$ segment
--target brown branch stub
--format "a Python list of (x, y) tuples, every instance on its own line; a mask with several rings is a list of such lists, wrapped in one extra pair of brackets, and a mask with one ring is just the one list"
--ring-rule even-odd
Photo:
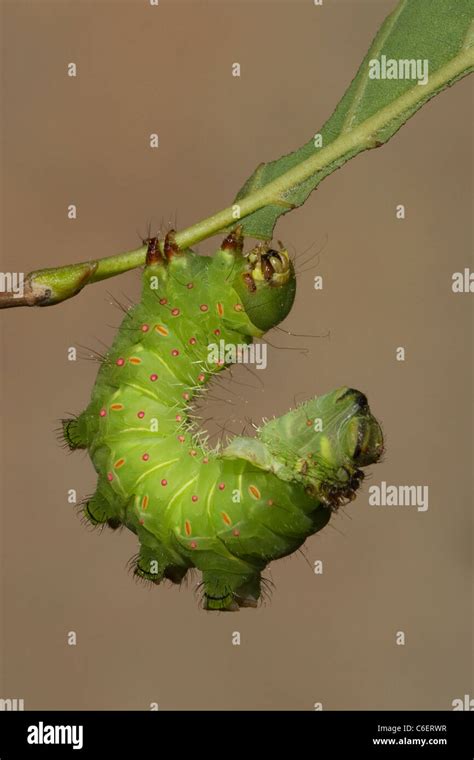
[(22, 294), (15, 294), (11, 291), (0, 293), (0, 308), (10, 308), (18, 306), (48, 306), (56, 304), (75, 296), (90, 281), (98, 266), (98, 262), (94, 261), (53, 269), (47, 269), (31, 272), (25, 277)]
[(30, 273), (25, 280), (22, 295), (15, 294), (12, 292), (4, 292), (0, 293), (0, 308), (10, 308), (20, 306), (33, 306), (48, 305), (51, 295), (51, 288), (32, 282)]

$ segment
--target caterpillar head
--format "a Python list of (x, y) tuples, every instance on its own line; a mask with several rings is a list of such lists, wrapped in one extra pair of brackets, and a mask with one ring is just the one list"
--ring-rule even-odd
[(259, 337), (282, 321), (290, 311), (295, 297), (296, 281), (294, 269), (288, 253), (280, 242), (278, 251), (270, 247), (269, 243), (260, 243), (247, 254), (243, 254), (243, 235), (241, 227), (237, 227), (224, 240), (214, 257), (202, 257), (187, 249), (180, 249), (177, 244), (174, 231), (170, 229), (162, 245), (156, 236), (146, 239), (147, 249), (145, 278), (159, 280), (163, 289), (170, 278), (178, 282), (192, 274), (203, 282), (204, 273), (207, 269), (207, 286), (211, 299), (216, 289), (216, 298), (225, 303), (226, 296), (231, 300), (238, 296), (239, 302), (232, 301), (236, 313), (225, 310), (223, 321), (227, 326), (245, 336)]
[(267, 424), (262, 429), (259, 437), (275, 455), (278, 450), (280, 459), (284, 455), (285, 464), (298, 474), (300, 481), (306, 486), (307, 491), (333, 508), (353, 499), (364, 477), (361, 467), (376, 463), (382, 455), (384, 449), (383, 436), (380, 425), (370, 411), (366, 396), (355, 389), (344, 387), (305, 403), (282, 417)]
[(236, 266), (236, 274), (233, 285), (241, 300), (246, 313), (254, 326), (263, 333), (280, 323), (287, 316), (291, 309), (294, 301), (296, 288), (296, 279), (294, 269), (287, 250), (280, 242), (278, 251), (270, 247), (269, 243), (260, 243), (245, 256), (241, 258), (240, 266)]

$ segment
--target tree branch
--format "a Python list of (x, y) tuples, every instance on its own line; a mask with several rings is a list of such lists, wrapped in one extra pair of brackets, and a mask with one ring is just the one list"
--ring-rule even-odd
[[(256, 211), (269, 206), (294, 206), (285, 198), (292, 190), (306, 180), (315, 176), (314, 188), (328, 173), (318, 178), (317, 174), (330, 167), (334, 170), (362, 151), (377, 147), (391, 138), (393, 131), (387, 133), (387, 126), (402, 119), (405, 113), (407, 119), (425, 103), (444, 88), (471, 72), (474, 66), (474, 48), (470, 44), (431, 76), (423, 88), (416, 84), (392, 102), (350, 130), (344, 131), (329, 144), (264, 186), (249, 193), (229, 207), (176, 234), (176, 242), (181, 249), (188, 248), (239, 222)], [(19, 296), (11, 292), (0, 293), (0, 308), (8, 308), (16, 306), (47, 306), (56, 304), (76, 295), (87, 285), (124, 273), (145, 263), (146, 245), (136, 250), (104, 258), (61, 267), (32, 271), (25, 279), (23, 293)]]

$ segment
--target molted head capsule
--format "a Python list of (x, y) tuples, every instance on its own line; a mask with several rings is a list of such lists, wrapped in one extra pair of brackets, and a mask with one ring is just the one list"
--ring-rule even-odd
[(261, 243), (248, 254), (243, 271), (235, 278), (234, 287), (241, 299), (248, 317), (256, 327), (264, 332), (279, 324), (288, 314), (294, 302), (296, 287), (295, 273), (288, 252), (281, 244), (279, 252), (271, 248), (267, 243)]
[(309, 401), (283, 416), (266, 424), (261, 430), (259, 436), (260, 440), (297, 475), (310, 494), (321, 499), (333, 508), (353, 498), (364, 476), (360, 468), (378, 462), (383, 452), (383, 435), (379, 424), (371, 412), (365, 395), (354, 389), (344, 387)]
[(343, 389), (337, 400), (338, 405), (345, 405), (350, 415), (341, 427), (339, 437), (341, 448), (356, 466), (363, 467), (377, 462), (383, 454), (384, 444), (382, 431), (379, 424), (371, 414), (366, 396), (357, 390), (351, 388)]

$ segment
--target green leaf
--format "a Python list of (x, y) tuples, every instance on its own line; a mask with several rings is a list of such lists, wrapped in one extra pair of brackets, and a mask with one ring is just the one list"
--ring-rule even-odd
[[(314, 137), (296, 151), (268, 164), (261, 164), (242, 187), (234, 202), (239, 203), (250, 194), (268, 195), (268, 203), (241, 220), (244, 232), (253, 237), (270, 239), (279, 216), (302, 204), (323, 179), (359, 153), (387, 142), (410, 117), (428, 100), (458, 79), (474, 70), (474, 0), (401, 0), (382, 25), (361, 65), (360, 69), (333, 114), (321, 130), (322, 147), (316, 146)], [(410, 78), (374, 78), (377, 64), (373, 60), (386, 65), (379, 72), (387, 74), (394, 65), (386, 62), (397, 61), (396, 74), (408, 73)], [(422, 84), (410, 77), (415, 73), (423, 75), (424, 60), (429, 68), (427, 82)], [(416, 73), (411, 61), (421, 68)], [(242, 202), (242, 218), (247, 205)]]
[[(322, 147), (317, 146), (313, 138), (300, 149), (273, 162), (259, 166), (238, 194), (233, 205), (176, 233), (175, 240), (181, 249), (187, 248), (222, 231), (234, 228), (238, 218), (246, 235), (270, 240), (276, 222), (280, 215), (302, 204), (323, 179), (360, 152), (383, 144), (430, 98), (474, 70), (474, 0), (402, 0), (383, 24), (372, 44), (356, 76), (334, 113), (321, 131)], [(0, 292), (0, 308), (29, 305), (52, 305), (75, 295), (86, 285), (117, 275), (144, 264), (147, 248), (144, 244), (136, 250), (74, 265), (31, 272), (26, 278), (24, 296), (11, 292)], [(422, 85), (410, 78), (370, 78), (371, 60), (381, 61), (384, 55), (386, 61), (428, 61), (428, 82)]]

